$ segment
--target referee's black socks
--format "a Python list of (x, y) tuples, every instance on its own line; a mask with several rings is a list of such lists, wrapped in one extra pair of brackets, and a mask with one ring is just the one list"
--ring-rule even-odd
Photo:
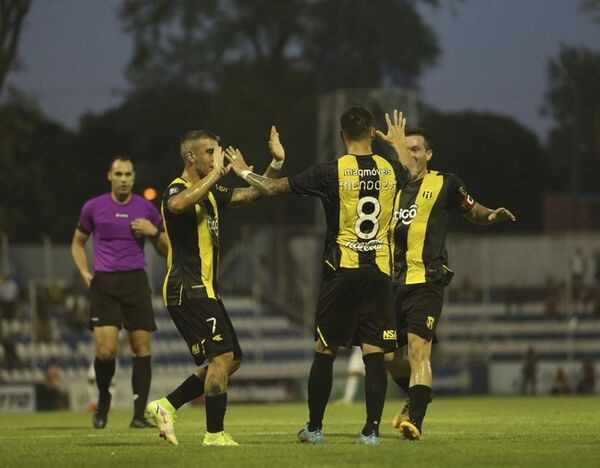
[(108, 360), (104, 361), (95, 356), (94, 363), (94, 368), (96, 380), (96, 384), (99, 391), (99, 396), (100, 400), (105, 400), (110, 399), (109, 387), (115, 372), (115, 359)]
[(177, 388), (169, 394), (168, 394), (166, 398), (176, 410), (178, 409), (186, 403), (195, 399), (204, 394), (204, 381), (200, 379), (194, 374), (192, 374)]
[(363, 435), (367, 436), (374, 432), (379, 437), (379, 426), (384, 405), (387, 386), (387, 374), (384, 361), (384, 354), (378, 352), (362, 356), (365, 364), (365, 394), (367, 414), (367, 420), (362, 432)]
[(315, 352), (313, 362), (310, 371), (308, 383), (308, 395), (309, 417), (308, 431), (314, 431), (322, 428), (322, 423), (326, 406), (329, 398), (332, 386), (332, 380), (334, 356), (322, 353)]
[(415, 385), (409, 388), (410, 405), (409, 416), (411, 421), (421, 432), (422, 423), (425, 416), (428, 404), (431, 400), (432, 391), (431, 387), (424, 385)]
[(131, 381), (134, 398), (134, 418), (143, 418), (145, 408), (147, 403), (151, 380), (151, 356), (146, 356), (142, 357), (132, 357), (132, 379)]

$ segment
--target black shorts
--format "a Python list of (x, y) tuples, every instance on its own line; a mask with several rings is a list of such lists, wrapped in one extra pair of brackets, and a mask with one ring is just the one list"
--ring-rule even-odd
[(120, 329), (123, 325), (129, 331), (139, 330), (156, 331), (156, 327), (151, 299), (151, 293), (146, 272), (142, 269), (128, 271), (116, 272), (95, 272), (90, 287), (90, 328), (105, 326), (114, 326)]
[(174, 306), (166, 306), (174, 323), (186, 342), (197, 366), (201, 366), (206, 359), (211, 360), (215, 357), (228, 352), (233, 352), (236, 359), (241, 360), (242, 354), (238, 339), (230, 319), (221, 300), (206, 298), (200, 298), (188, 299), (184, 296), (180, 305)]
[(409, 332), (429, 341), (437, 342), (435, 332), (442, 311), (444, 288), (442, 285), (434, 283), (419, 283), (421, 284), (399, 285), (394, 285), (395, 301), (395, 312), (399, 347), (408, 344), (407, 332)]
[(396, 330), (392, 302), (393, 298), (390, 277), (383, 273), (376, 267), (367, 266), (354, 269), (341, 268), (336, 271), (329, 272), (322, 282), (320, 288), (315, 321), (315, 339), (319, 339), (327, 346), (349, 346), (363, 343), (381, 347), (387, 352), (396, 348)]

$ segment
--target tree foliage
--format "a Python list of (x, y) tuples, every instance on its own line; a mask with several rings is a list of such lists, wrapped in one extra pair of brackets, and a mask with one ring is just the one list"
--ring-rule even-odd
[(588, 13), (592, 18), (596, 22), (600, 23), (600, 0), (581, 0), (581, 4), (584, 11)]
[(71, 198), (72, 182), (79, 168), (72, 163), (70, 148), (73, 136), (58, 125), (46, 119), (32, 103), (16, 92), (12, 92), (7, 101), (0, 109), (0, 198), (2, 202), (0, 209), (0, 230), (5, 232), (12, 238), (17, 238), (21, 241), (39, 241), (44, 233), (64, 239), (64, 231), (68, 226), (69, 237), (73, 228), (67, 224), (77, 221), (68, 219), (69, 210), (65, 208)]
[(544, 110), (557, 123), (550, 136), (550, 150), (553, 155), (553, 162), (556, 173), (563, 174), (558, 188), (571, 190), (577, 193), (600, 193), (600, 85), (600, 53), (583, 48), (563, 47), (557, 56), (548, 63), (548, 89), (546, 93)]
[[(312, 84), (319, 90), (341, 87), (380, 86), (385, 79), (390, 84), (415, 86), (424, 67), (433, 63), (439, 52), (435, 35), (422, 20), (413, 2), (406, 0), (379, 0), (375, 3), (356, 0), (289, 0), (285, 2), (274, 2), (270, 0), (160, 0), (153, 2), (124, 0), (120, 14), (126, 29), (134, 38), (134, 55), (129, 65), (129, 76), (136, 87), (154, 86), (175, 81), (204, 89), (220, 87), (219, 75), (236, 65), (247, 72), (249, 64), (271, 84), (281, 82), (281, 76), (291, 69), (308, 72), (314, 79)], [(422, 2), (437, 6), (437, 0)]]
[[(422, 121), (423, 127), (429, 130), (433, 136), (433, 157), (429, 165), (431, 169), (454, 173), (465, 183), (471, 195), (484, 205), (493, 208), (504, 206), (514, 212), (518, 219), (518, 224), (502, 223), (493, 226), (492, 230), (520, 230), (528, 231), (539, 229), (541, 222), (541, 201), (542, 194), (549, 184), (550, 173), (545, 153), (533, 133), (510, 118), (495, 114), (474, 112), (443, 113), (429, 112)], [(452, 228), (459, 230), (475, 230), (469, 223), (461, 221), (452, 223)]]
[(18, 43), (24, 19), (31, 5), (31, 0), (0, 0), (0, 92), (1, 94), (6, 77), (11, 69), (14, 65)]

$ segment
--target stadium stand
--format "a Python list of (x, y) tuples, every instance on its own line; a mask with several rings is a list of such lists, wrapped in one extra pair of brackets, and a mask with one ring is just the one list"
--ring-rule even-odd
[[(564, 315), (550, 318), (545, 316), (542, 302), (525, 302), (520, 313), (507, 316), (503, 303), (452, 304), (446, 305), (439, 329), (440, 342), (436, 354), (435, 365), (467, 365), (473, 363), (508, 362), (520, 361), (530, 345), (535, 348), (540, 361), (582, 360), (586, 358), (600, 359), (600, 318), (587, 316), (577, 318)], [(224, 301), (231, 314), (245, 353), (244, 364), (235, 379), (298, 379), (306, 376), (308, 363), (312, 350), (312, 339), (302, 327), (260, 305), (256, 305), (250, 297), (226, 297)], [(69, 329), (56, 318), (51, 319), (50, 327), (53, 331), (51, 340), (46, 342), (34, 341), (30, 319), (3, 320), (2, 325), (5, 334), (13, 337), (21, 365), (12, 369), (3, 368), (0, 372), (0, 379), (7, 383), (31, 383), (42, 379), (49, 360), (56, 357), (65, 379), (86, 376), (93, 354), (91, 336), (87, 331)], [(156, 297), (155, 302), (158, 330), (153, 339), (153, 367), (155, 376), (166, 376), (189, 372), (192, 362), (185, 344), (174, 327), (160, 299)], [(120, 356), (119, 363), (124, 370), (130, 369), (131, 361), (128, 356)]]

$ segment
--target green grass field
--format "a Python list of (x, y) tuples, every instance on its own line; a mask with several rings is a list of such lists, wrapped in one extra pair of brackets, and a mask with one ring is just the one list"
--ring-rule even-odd
[(305, 404), (229, 405), (225, 427), (241, 445), (237, 447), (209, 448), (201, 446), (204, 427), (204, 412), (201, 407), (182, 409), (177, 420), (176, 430), (180, 445), (174, 448), (158, 437), (154, 430), (131, 430), (127, 427), (131, 414), (124, 410), (112, 412), (106, 430), (93, 430), (89, 413), (56, 412), (31, 414), (1, 414), (0, 467), (49, 466), (105, 467), (110, 466), (141, 466), (266, 467), (311, 466), (320, 468), (334, 466), (428, 466), (504, 466), (600, 466), (600, 397), (542, 397), (520, 398), (476, 397), (439, 398), (430, 405), (422, 440), (415, 442), (404, 441), (392, 430), (390, 422), (401, 401), (387, 401), (382, 428), (382, 443), (376, 448), (357, 445), (357, 435), (362, 426), (364, 408), (362, 402), (351, 405), (330, 405), (326, 414), (325, 427), (326, 443), (317, 447), (297, 444), (295, 435), (306, 419)]

